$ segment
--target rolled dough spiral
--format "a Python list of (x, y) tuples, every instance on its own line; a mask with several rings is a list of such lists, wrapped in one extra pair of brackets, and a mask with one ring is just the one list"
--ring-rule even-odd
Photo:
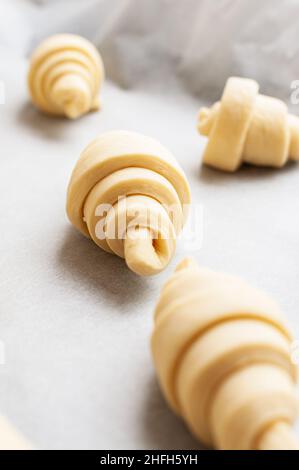
[(74, 119), (88, 112), (99, 108), (99, 90), (104, 78), (104, 69), (102, 60), (96, 48), (86, 39), (76, 35), (66, 34), (59, 34), (48, 38), (37, 47), (31, 58), (28, 77), (28, 85), (32, 100), (36, 107), (49, 114), (66, 116), (69, 118)]
[[(157, 141), (139, 134), (125, 131), (113, 131), (101, 135), (84, 150), (73, 171), (68, 189), (67, 202), (67, 214), (73, 225), (84, 234), (92, 239), (100, 248), (124, 258), (130, 269), (141, 275), (150, 275), (158, 273), (165, 268), (175, 251), (176, 237), (184, 224), (190, 200), (190, 190), (185, 175), (172, 154)], [(105, 230), (104, 236), (100, 233), (103, 226)]]
[(203, 162), (213, 167), (226, 171), (234, 172), (244, 162), (260, 166), (283, 167), (288, 160), (299, 160), (299, 118), (288, 113), (286, 105), (278, 99), (258, 94), (259, 86), (254, 80), (232, 77), (226, 83), (221, 101), (216, 103), (210, 108), (205, 107), (200, 110), (198, 118), (198, 131), (209, 138), (203, 157)]
[(298, 449), (298, 442), (290, 428), (296, 416), (298, 403), (295, 388), (297, 370), (290, 358), (291, 337), (286, 323), (275, 302), (261, 291), (251, 287), (244, 281), (228, 275), (201, 268), (192, 260), (186, 259), (177, 267), (176, 271), (164, 286), (155, 313), (155, 324), (152, 339), (152, 352), (161, 387), (171, 408), (184, 419), (193, 433), (206, 445), (221, 449), (245, 450), (260, 449)]

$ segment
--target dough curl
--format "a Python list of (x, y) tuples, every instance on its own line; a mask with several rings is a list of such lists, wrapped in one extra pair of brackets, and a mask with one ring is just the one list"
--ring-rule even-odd
[(209, 139), (203, 155), (203, 163), (224, 171), (232, 172), (237, 170), (243, 162), (260, 166), (283, 167), (288, 160), (299, 161), (299, 118), (288, 113), (287, 107), (281, 100), (263, 95), (258, 93), (259, 87), (258, 83), (253, 80), (234, 77), (230, 77), (226, 84), (221, 101), (216, 103), (210, 108), (200, 108), (198, 119), (198, 131)]
[(291, 360), (290, 353), (291, 338), (287, 324), (275, 302), (265, 294), (238, 278), (199, 267), (193, 260), (184, 259), (163, 288), (155, 312), (155, 323), (152, 338), (152, 352), (160, 384), (167, 400), (173, 410), (184, 419), (193, 433), (207, 446), (222, 449), (242, 450), (265, 449), (298, 449), (298, 441), (292, 433), (291, 426), (297, 414), (298, 403), (295, 388), (297, 369)]
[(34, 52), (31, 58), (28, 76), (28, 86), (32, 100), (36, 107), (49, 114), (63, 116), (74, 119), (90, 111), (99, 109), (100, 105), (99, 98), (99, 90), (104, 78), (104, 69), (102, 60), (97, 50), (89, 41), (82, 37), (70, 34), (58, 34), (48, 38), (40, 44)]
[(130, 269), (141, 275), (150, 275), (158, 273), (164, 269), (175, 252), (176, 238), (185, 222), (190, 202), (190, 189), (184, 173), (171, 153), (157, 141), (136, 133), (124, 131), (113, 131), (101, 135), (87, 146), (81, 155), (73, 171), (68, 189), (67, 200), (67, 213), (72, 224), (104, 250), (124, 258)]

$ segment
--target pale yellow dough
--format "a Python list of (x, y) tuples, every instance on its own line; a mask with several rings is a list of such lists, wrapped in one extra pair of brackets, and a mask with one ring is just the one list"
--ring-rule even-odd
[(99, 91), (104, 79), (104, 69), (102, 60), (96, 48), (85, 38), (70, 34), (59, 34), (50, 37), (40, 44), (34, 52), (31, 58), (28, 76), (28, 85), (32, 100), (36, 107), (49, 114), (63, 116), (74, 119), (90, 111), (99, 109)]
[(161, 387), (171, 408), (186, 421), (191, 431), (207, 446), (222, 449), (244, 450), (261, 449), (299, 449), (298, 441), (290, 428), (297, 414), (298, 403), (295, 388), (297, 369), (290, 359), (290, 347), (292, 339), (287, 324), (277, 305), (271, 298), (238, 278), (199, 267), (193, 260), (185, 259), (177, 268), (162, 290), (155, 314), (155, 323), (152, 338), (152, 352)]
[(199, 113), (198, 120), (198, 131), (209, 139), (203, 155), (203, 163), (219, 169), (231, 172), (236, 171), (243, 162), (260, 166), (283, 167), (288, 160), (299, 160), (299, 118), (288, 113), (286, 105), (280, 100), (259, 94), (259, 84), (253, 80), (234, 77), (230, 77), (226, 84), (221, 101), (216, 103), (210, 108), (202, 108)]
[(32, 449), (31, 445), (25, 439), (8, 421), (7, 419), (0, 415), (0, 450), (28, 450)]
[[(186, 177), (172, 154), (158, 142), (150, 138), (136, 133), (123, 131), (113, 131), (101, 135), (87, 146), (81, 155), (73, 171), (68, 189), (67, 200), (67, 214), (73, 225), (84, 234), (93, 239), (96, 244), (104, 250), (124, 258), (130, 269), (141, 275), (150, 275), (158, 273), (164, 269), (174, 254), (177, 236), (184, 224), (190, 202), (190, 191)], [(99, 209), (104, 204), (109, 204), (108, 212), (103, 214)], [(98, 227), (105, 227), (105, 238), (99, 236)], [(118, 220), (126, 220), (123, 227), (117, 226)], [(113, 230), (116, 225), (118, 230)]]

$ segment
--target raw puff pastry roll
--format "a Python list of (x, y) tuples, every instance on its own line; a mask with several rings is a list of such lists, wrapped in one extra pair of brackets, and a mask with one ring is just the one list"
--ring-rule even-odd
[(28, 450), (32, 449), (31, 445), (25, 439), (8, 421), (4, 416), (0, 416), (0, 450)]
[(34, 52), (31, 58), (28, 77), (28, 85), (32, 100), (36, 107), (45, 112), (54, 115), (59, 115), (74, 119), (88, 112), (99, 108), (99, 90), (104, 78), (104, 69), (102, 60), (96, 48), (87, 40), (79, 36), (68, 34), (61, 34), (50, 37), (41, 43)]
[(238, 278), (199, 267), (193, 260), (186, 259), (179, 265), (162, 290), (155, 314), (155, 321), (152, 343), (153, 358), (163, 392), (172, 409), (185, 420), (192, 432), (206, 445), (221, 449), (245, 450), (260, 449), (298, 449), (298, 442), (291, 430), (291, 426), (296, 417), (298, 404), (295, 388), (297, 377), (297, 367), (291, 362), (290, 353), (291, 337), (284, 318), (275, 302), (265, 294)]
[(219, 169), (232, 172), (238, 169), (243, 162), (261, 166), (283, 167), (288, 160), (299, 160), (299, 118), (288, 113), (287, 107), (281, 100), (259, 94), (259, 84), (253, 80), (241, 78), (231, 77), (226, 84), (221, 101), (216, 103), (210, 108), (202, 108), (199, 113), (198, 120), (198, 131), (209, 139), (203, 155), (203, 163)]
[(176, 238), (183, 227), (190, 202), (190, 191), (186, 177), (172, 154), (157, 141), (136, 133), (123, 131), (113, 131), (101, 135), (84, 150), (73, 171), (68, 189), (67, 202), (67, 214), (73, 225), (84, 234), (92, 239), (100, 248), (124, 258), (130, 269), (141, 275), (150, 275), (158, 273), (165, 268), (175, 252)]

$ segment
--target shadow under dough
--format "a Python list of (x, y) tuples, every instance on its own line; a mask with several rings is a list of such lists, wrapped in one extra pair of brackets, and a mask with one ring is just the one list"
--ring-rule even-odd
[(216, 184), (218, 185), (230, 183), (234, 181), (248, 183), (258, 180), (262, 180), (271, 178), (275, 178), (280, 176), (282, 172), (287, 173), (294, 170), (296, 163), (289, 161), (284, 167), (280, 168), (261, 167), (257, 167), (252, 165), (243, 164), (240, 169), (233, 173), (227, 172), (212, 168), (203, 164), (199, 167), (199, 177), (202, 182), (206, 184)]
[(115, 255), (106, 252), (72, 228), (68, 228), (61, 246), (58, 253), (58, 262), (62, 266), (64, 274), (68, 276), (75, 283), (75, 287), (84, 285), (92, 295), (103, 297), (112, 302), (119, 307), (125, 304), (132, 304), (139, 301), (141, 305), (148, 292), (149, 280), (141, 277), (130, 271), (124, 260)]
[(23, 126), (38, 134), (47, 139), (51, 140), (56, 139), (54, 140), (62, 139), (63, 137), (66, 126), (67, 126), (73, 122), (63, 117), (55, 116), (48, 115), (37, 109), (29, 101), (23, 103), (18, 111), (17, 116), (17, 121)]
[(145, 401), (143, 413), (143, 426), (144, 438), (147, 443), (149, 448), (156, 449), (175, 450), (173, 449), (184, 450), (193, 450), (204, 449), (204, 447), (194, 438), (181, 418), (177, 417), (170, 409), (161, 393), (159, 386), (155, 377), (151, 375), (148, 383), (145, 388)]

